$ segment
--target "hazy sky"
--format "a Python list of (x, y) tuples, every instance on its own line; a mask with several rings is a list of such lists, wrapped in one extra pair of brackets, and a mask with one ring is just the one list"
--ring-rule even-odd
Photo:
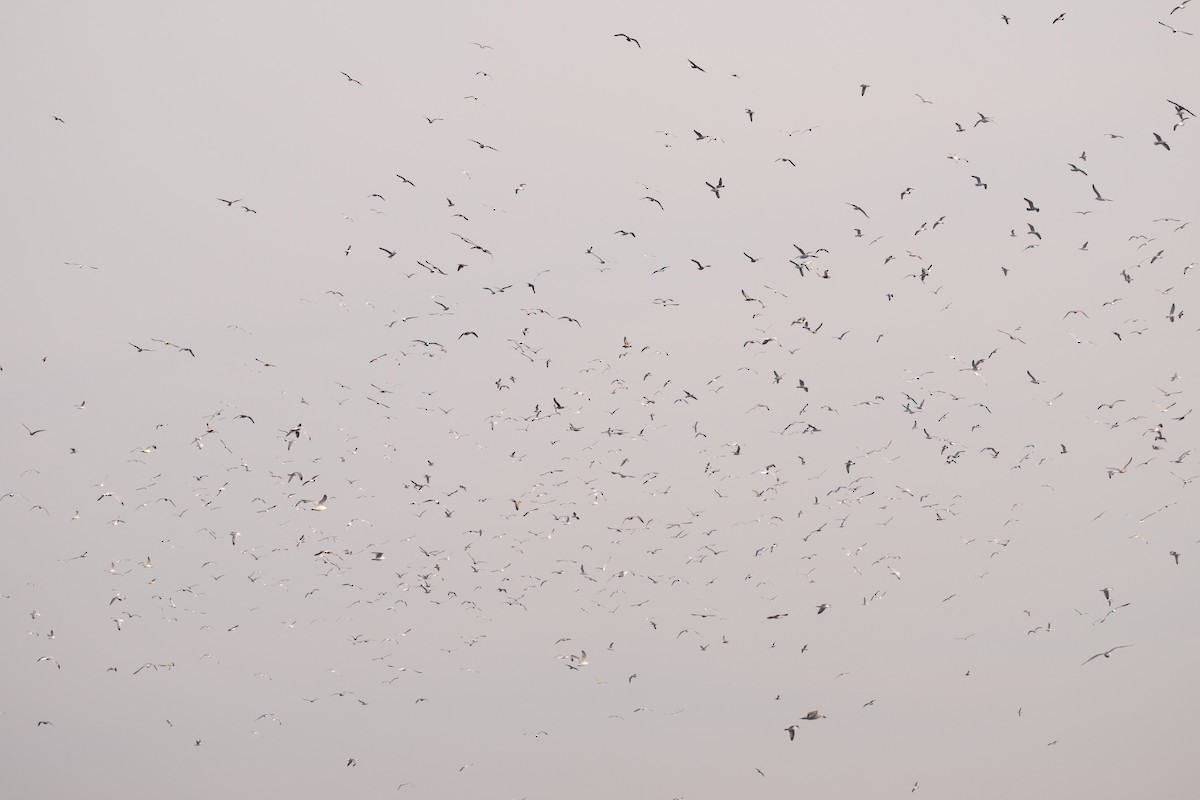
[(889, 2), (827, 4), (507, 4), (45, 3), (9, 8), (0, 37), (5, 288), (0, 303), (0, 516), (10, 555), (0, 565), (0, 659), (10, 690), (0, 704), (0, 760), (12, 796), (73, 796), (114, 786), (130, 797), (374, 796), (539, 798), (894, 797), (1191, 797), (1200, 774), (1193, 755), (1200, 649), (1196, 405), (1200, 263), (1196, 198), (1200, 5)]

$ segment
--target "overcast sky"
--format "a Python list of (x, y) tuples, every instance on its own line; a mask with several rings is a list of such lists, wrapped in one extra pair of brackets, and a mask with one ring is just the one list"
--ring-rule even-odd
[(773, 798), (790, 795), (951, 798), (1192, 796), (1200, 662), (1197, 393), (1200, 256), (1196, 198), (1200, 5), (895, 2), (821, 4), (565, 3), (289, 4), (40, 3), (10, 9), (0, 38), (5, 289), (0, 301), (0, 518), (10, 555), (0, 563), (0, 657), (10, 690), (0, 704), (0, 738), (10, 793), (67, 797), (117, 786), (132, 797), (291, 796)]

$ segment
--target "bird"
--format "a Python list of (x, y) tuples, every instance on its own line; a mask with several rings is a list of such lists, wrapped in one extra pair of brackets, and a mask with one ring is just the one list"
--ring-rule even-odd
[(1155, 139), (1154, 146), (1162, 146), (1165, 150), (1170, 151), (1170, 147), (1168, 143), (1157, 133), (1152, 133)]
[(822, 603), (816, 607), (817, 609), (817, 614), (819, 615), (823, 613), (828, 609), (831, 608), (831, 604), (826, 603)]
[(1027, 205), (1027, 211), (1034, 212), (1040, 212), (1040, 208), (1035, 205), (1033, 201), (1028, 198), (1023, 198)]
[(807, 713), (803, 718), (803, 719), (807, 721), (811, 721), (821, 719), (827, 717), (823, 713), (818, 710), (814, 710)]
[(378, 249), (386, 254), (389, 259), (395, 257), (397, 251), (386, 249), (388, 248), (380, 247)]
[(705, 73), (705, 70), (693, 61), (688, 58), (688, 62), (691, 68)]
[(477, 140), (471, 139), (467, 140), (477, 145), (481, 149), (489, 149), (498, 152), (497, 148), (490, 145), (485, 144)]
[(1084, 665), (1097, 658), (1103, 657), (1107, 659), (1111, 657), (1111, 655), (1115, 650), (1125, 648), (1131, 647), (1134, 645), (1120, 645), (1109, 649), (1109, 650), (1094, 655), (1082, 662)]
[(865, 96), (866, 90), (871, 86), (865, 83), (860, 85), (860, 92), (861, 92), (860, 96)]
[(720, 190), (724, 188), (723, 178), (719, 178), (717, 183), (715, 185), (709, 182), (705, 182), (709, 188), (719, 200), (720, 196)]
[(226, 200), (222, 198), (216, 198), (221, 202), (225, 203), (228, 207), (232, 207), (236, 203), (241, 202), (241, 199), (230, 200)]
[(870, 218), (869, 216), (862, 207), (856, 204), (852, 203), (847, 203), (852, 209), (862, 214), (866, 218)]
[(1095, 184), (1092, 184), (1092, 189), (1094, 193), (1096, 200), (1100, 202), (1111, 202), (1111, 199), (1103, 197), (1099, 191)]
[(1158, 24), (1165, 27), (1169, 30), (1174, 34), (1182, 33), (1182, 34), (1190, 36), (1194, 34), (1193, 33), (1177, 29), (1170, 25), (1161, 21), (1158, 21)]
[(626, 34), (622, 33), (618, 33), (613, 36), (622, 38), (628, 42), (633, 43), (640, 49), (641, 47), (640, 42), (636, 39)]
[(357, 84), (361, 86), (362, 84), (360, 81), (354, 78), (345, 72), (341, 72), (342, 75), (350, 82)]
[(784, 729), (789, 735), (789, 741), (794, 741), (796, 732), (799, 726), (795, 724), (793, 724)]
[(1052, 20), (1052, 24), (1055, 24), (1059, 22), (1064, 20), (1066, 15), (1065, 12), (1060, 14)]
[(1169, 552), (1170, 556), (1174, 558), (1175, 564), (1178, 565), (1179, 563), (1180, 553), (1173, 550)]
[(22, 427), (24, 427), (29, 436), (33, 436), (40, 433), (45, 432), (45, 429), (37, 429), (35, 430), (31, 429), (22, 422)]

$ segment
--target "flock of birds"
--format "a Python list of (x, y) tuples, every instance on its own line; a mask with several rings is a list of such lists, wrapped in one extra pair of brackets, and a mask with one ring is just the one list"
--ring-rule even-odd
[[(417, 151), (360, 187), (304, 275), (257, 295), (262, 319), (179, 305), (173, 330), (99, 326), (86, 332), (99, 366), (86, 386), (67, 379), (68, 344), (12, 336), (0, 352), (4, 405), (0, 516), (19, 550), (0, 583), (6, 666), (25, 688), (0, 707), (0, 731), (30, 762), (80, 753), (118, 729), (147, 725), (155, 759), (199, 775), (201, 752), (236, 761), (259, 748), (314, 787), (352, 773), (414, 796), (462, 796), (469, 779), (513, 796), (549, 796), (540, 771), (555, 758), (598, 780), (607, 774), (580, 754), (597, 746), (682, 765), (668, 738), (702, 749), (701, 782), (758, 780), (769, 797), (808, 780), (792, 746), (842, 765), (879, 719), (908, 729), (904, 743), (864, 747), (922, 752), (914, 717), (957, 719), (975, 690), (997, 701), (974, 710), (1002, 748), (1069, 746), (1055, 695), (1082, 680), (1106, 703), (1118, 676), (1153, 680), (1160, 659), (1198, 631), (1186, 608), (1154, 623), (1139, 610), (1193, 595), (1198, 536), (1190, 523), (1200, 466), (1196, 429), (1195, 204), (1154, 215), (1152, 199), (1111, 190), (1154, 159), (1190, 158), (1198, 98), (1158, 96), (1142, 129), (1099, 130), (1082, 142), (1052, 136), (1029, 146), (1056, 176), (1015, 187), (991, 134), (1009, 124), (1000, 112), (944, 113), (941, 99), (844, 79), (847, 108), (902, 94), (912, 111), (889, 124), (955, 147), (911, 168), (852, 182), (860, 197), (791, 197), (794, 211), (821, 205), (834, 227), (770, 222), (774, 235), (738, 240), (782, 173), (814, 171), (842, 131), (834, 114), (797, 128), (787, 107), (734, 99), (706, 122), (656, 132), (637, 117), (609, 120), (654, 159), (698, 166), (692, 178), (631, 178), (586, 219), (553, 223), (570, 204), (505, 136), (504, 44), (462, 43), (472, 93), (411, 123), (460, 167), (442, 174)], [(237, 241), (284, 212), (218, 186), (204, 225)], [(888, 792), (963, 794), (933, 756), (888, 772)], [(60, 261), (56, 285), (89, 278), (84, 294), (136, 283), (117, 263)], [(601, 36), (614, 62), (670, 48), (634, 30)], [(325, 89), (377, 102), (368, 70), (333, 71)], [(678, 55), (670, 82), (723, 80), (712, 60)], [(589, 233), (547, 256), (530, 242), (553, 226)], [(50, 121), (70, 132), (75, 117), (68, 108)], [(1069, 27), (1078, 11), (1041, 22)], [(64, 382), (89, 396), (61, 397)], [(680, 778), (668, 769), (653, 791)]]

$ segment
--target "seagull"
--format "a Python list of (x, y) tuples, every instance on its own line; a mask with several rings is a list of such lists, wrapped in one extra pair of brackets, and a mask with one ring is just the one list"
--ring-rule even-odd
[(1027, 211), (1034, 212), (1040, 212), (1040, 208), (1036, 207), (1033, 201), (1028, 198), (1023, 198), (1027, 204)]
[(638, 46), (639, 50), (641, 47), (640, 43), (638, 40), (623, 33), (618, 33), (613, 36), (622, 38), (629, 42), (633, 43)]
[(1093, 655), (1082, 664), (1085, 664), (1099, 657), (1110, 658), (1112, 653), (1117, 649), (1131, 647), (1134, 645), (1121, 645), (1109, 649), (1109, 650)]
[(232, 207), (233, 204), (241, 202), (242, 199), (228, 200), (221, 198), (216, 198), (221, 202), (227, 204), (227, 206)]
[(1052, 20), (1052, 24), (1055, 24), (1065, 19), (1065, 12), (1060, 14)]
[(688, 62), (691, 68), (705, 73), (705, 70), (699, 66), (692, 60), (688, 59)]
[(474, 143), (481, 149), (489, 149), (498, 152), (497, 148), (483, 143), (473, 139), (468, 139), (468, 141)]
[(361, 86), (361, 82), (344, 72), (341, 72), (342, 75), (347, 78), (348, 81), (357, 84)]
[(1174, 558), (1176, 564), (1179, 565), (1179, 560), (1180, 554), (1176, 551), (1173, 550), (1169, 552), (1170, 556)]
[(807, 713), (803, 718), (804, 720), (809, 721), (827, 718), (823, 713), (818, 710), (814, 710)]
[(975, 181), (975, 186), (980, 187), (986, 190), (988, 188), (988, 184), (983, 182), (979, 176), (971, 176)]
[(1155, 139), (1154, 146), (1161, 146), (1168, 151), (1171, 149), (1168, 143), (1157, 133), (1152, 133)]
[(1100, 202), (1111, 202), (1111, 199), (1103, 197), (1097, 188), (1095, 184), (1092, 184), (1092, 189), (1095, 195), (1095, 199)]
[(1173, 34), (1180, 33), (1191, 36), (1193, 33), (1177, 29), (1161, 21), (1158, 21), (1158, 24), (1170, 30)]
[[(831, 608), (831, 604), (823, 603), (817, 606), (817, 615), (824, 613), (828, 608)], [(811, 716), (808, 718), (812, 718)]]
[(869, 84), (862, 84), (860, 85), (861, 95), (859, 96), (865, 96), (866, 90), (871, 87), (870, 86)]
[(720, 197), (720, 190), (725, 187), (723, 182), (723, 178), (719, 178), (716, 185), (708, 182), (704, 182), (715, 195), (718, 200)]
[(793, 724), (784, 729), (789, 735), (789, 741), (794, 741), (796, 731), (799, 726), (795, 724)]
[(847, 203), (851, 208), (858, 212), (863, 214), (867, 218), (869, 219), (869, 216), (865, 210), (858, 205), (853, 203)]

